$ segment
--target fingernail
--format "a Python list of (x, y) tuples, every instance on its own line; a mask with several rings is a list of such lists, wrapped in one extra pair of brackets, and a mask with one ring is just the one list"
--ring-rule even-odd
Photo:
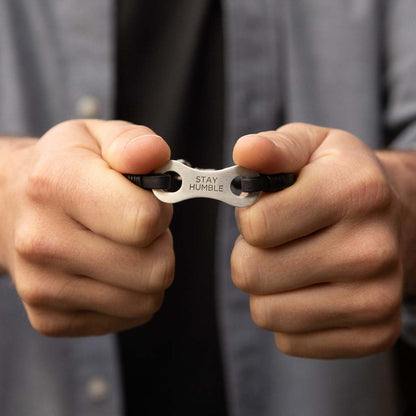
[(163, 140), (161, 137), (161, 136), (154, 134), (146, 134), (148, 135), (144, 135), (138, 136), (129, 140), (125, 145), (125, 148), (136, 144), (137, 143), (147, 144), (148, 142), (152, 142), (156, 139), (160, 139)]

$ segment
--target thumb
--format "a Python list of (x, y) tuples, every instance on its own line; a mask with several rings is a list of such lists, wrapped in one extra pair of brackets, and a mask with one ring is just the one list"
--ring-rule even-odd
[(108, 163), (111, 168), (121, 173), (140, 174), (144, 174), (148, 173), (167, 162), (170, 158), (170, 150), (168, 144), (150, 128), (123, 121), (119, 121), (85, 120), (86, 127), (100, 146), (102, 158)]
[(241, 137), (237, 142), (234, 148), (233, 157), (236, 164), (267, 174), (282, 173), (295, 173), (300, 171), (308, 162), (311, 156), (322, 143), (330, 132), (329, 128), (300, 123), (291, 123), (283, 126), (275, 131), (269, 131), (252, 134)]

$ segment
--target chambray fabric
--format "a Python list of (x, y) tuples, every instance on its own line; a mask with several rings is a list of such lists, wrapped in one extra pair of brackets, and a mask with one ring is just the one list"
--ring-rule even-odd
[[(301, 121), (345, 129), (355, 134), (373, 148), (390, 146), (414, 150), (416, 139), (416, 26), (413, 21), (416, 11), (415, 0), (223, 0), (226, 62), (226, 110), (227, 133), (224, 145), (224, 166), (229, 165), (234, 141), (242, 134), (274, 128), (287, 121)], [(114, 66), (114, 9), (111, 0), (0, 0), (0, 135), (39, 135), (60, 121), (76, 117), (76, 103), (82, 96), (91, 95), (100, 100), (102, 118), (111, 118), (113, 110)], [(218, 227), (217, 277), (218, 313), (230, 414), (240, 416), (262, 415), (304, 416), (395, 415), (398, 407), (392, 351), (362, 359), (329, 361), (302, 359), (284, 356), (275, 348), (272, 334), (255, 327), (250, 318), (247, 295), (235, 289), (230, 280), (229, 258), (236, 232), (233, 209), (221, 205)], [(0, 413), (5, 416), (66, 416), (121, 415), (122, 407), (116, 345), (113, 336), (78, 339), (48, 339), (37, 334), (29, 325), (22, 307), (8, 277), (0, 277)], [(109, 383), (109, 394), (100, 401), (92, 401), (85, 392), (88, 381), (98, 376)], [(403, 337), (416, 345), (415, 322), (411, 308), (407, 308)]]
[[(329, 1), (321, 0), (312, 1), (228, 0), (226, 4), (228, 65), (227, 69), (228, 91), (228, 130), (224, 164), (229, 165), (232, 148), (236, 138), (246, 133), (277, 128), (282, 122), (300, 121), (344, 129), (358, 136), (374, 149), (388, 145), (409, 149), (415, 147), (416, 98), (416, 28), (412, 21), (416, 11), (416, 3), (412, 1), (340, 0)], [(290, 358), (275, 350), (273, 336), (251, 324), (247, 296), (236, 290), (230, 281), (229, 258), (233, 242), (237, 234), (233, 212), (227, 207), (222, 207), (218, 230), (220, 237), (217, 256), (219, 279), (218, 296), (221, 302), (221, 324), (229, 399), (235, 415), (393, 415), (397, 414), (398, 408), (393, 358), (390, 351), (369, 358), (331, 361)], [(414, 326), (414, 317), (406, 313), (406, 338), (412, 342), (410, 329)]]
[[(85, 95), (96, 96), (101, 104), (101, 118), (111, 118), (113, 102), (114, 52), (113, 25), (114, 17), (113, 2), (106, 0), (0, 0), (0, 135), (22, 135), (39, 136), (58, 122), (77, 117), (77, 101)], [(2, 276), (0, 280), (0, 415), (6, 416), (122, 416), (121, 380), (117, 356), (117, 342), (113, 335), (100, 337), (52, 339), (41, 336), (33, 330), (28, 322), (25, 312), (8, 277)], [(102, 399), (90, 397), (89, 390), (96, 379), (107, 383), (108, 395)]]

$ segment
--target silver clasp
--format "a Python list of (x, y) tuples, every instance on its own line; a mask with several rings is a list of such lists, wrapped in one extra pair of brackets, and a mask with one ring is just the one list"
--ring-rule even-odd
[(192, 168), (181, 161), (176, 160), (172, 160), (167, 163), (155, 171), (155, 173), (168, 173), (179, 176), (181, 180), (181, 187), (175, 192), (153, 189), (154, 195), (160, 200), (167, 203), (174, 203), (193, 198), (209, 198), (218, 200), (237, 207), (246, 207), (251, 205), (257, 201), (261, 192), (239, 193), (232, 185), (234, 180), (238, 177), (254, 177), (260, 175), (256, 171), (239, 166), (234, 166), (220, 170)]

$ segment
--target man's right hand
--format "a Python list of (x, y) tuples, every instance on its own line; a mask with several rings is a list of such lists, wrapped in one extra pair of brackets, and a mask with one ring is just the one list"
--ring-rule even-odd
[(4, 139), (1, 145), (0, 190), (0, 266), (10, 273), (33, 326), (40, 333), (50, 336), (78, 336), (97, 335), (123, 330), (146, 323), (161, 306), (165, 289), (172, 283), (174, 271), (174, 258), (172, 238), (168, 228), (172, 215), (172, 207), (157, 200), (151, 192), (140, 189), (123, 177), (123, 173), (146, 174), (170, 159), (169, 146), (149, 128), (119, 121), (78, 120), (61, 123), (50, 130), (39, 140)]

